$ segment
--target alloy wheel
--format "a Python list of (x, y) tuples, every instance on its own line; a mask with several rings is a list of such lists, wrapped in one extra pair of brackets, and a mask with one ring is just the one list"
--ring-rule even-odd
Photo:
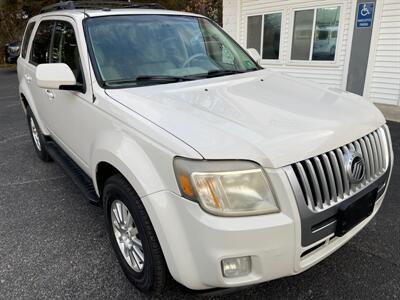
[(33, 139), (36, 146), (39, 151), (41, 151), (41, 144), (39, 134), (34, 121), (33, 118), (30, 118), (30, 123)]
[(111, 218), (114, 235), (119, 247), (122, 254), (128, 264), (134, 271), (139, 272), (143, 271), (145, 260), (142, 243), (139, 237), (139, 233), (137, 228), (134, 222), (131, 214), (129, 210), (123, 202), (119, 200), (114, 200), (111, 206)]

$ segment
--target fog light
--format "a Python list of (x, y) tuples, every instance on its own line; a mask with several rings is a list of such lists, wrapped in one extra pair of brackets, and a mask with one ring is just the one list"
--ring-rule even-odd
[(221, 264), (222, 266), (222, 272), (224, 277), (231, 278), (243, 276), (248, 275), (251, 271), (251, 259), (249, 255), (245, 257), (227, 258), (222, 260)]

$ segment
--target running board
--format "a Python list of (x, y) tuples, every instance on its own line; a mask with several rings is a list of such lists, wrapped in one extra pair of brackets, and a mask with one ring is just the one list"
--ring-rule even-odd
[(91, 179), (58, 145), (53, 141), (46, 141), (46, 147), (48, 152), (55, 162), (60, 165), (90, 203), (99, 206), (100, 204), (100, 200), (96, 193), (93, 183)]

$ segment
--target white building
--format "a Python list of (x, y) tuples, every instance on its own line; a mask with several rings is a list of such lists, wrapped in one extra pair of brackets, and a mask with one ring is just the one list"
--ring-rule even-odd
[(343, 89), (366, 96), (372, 101), (385, 104), (400, 105), (400, 0), (236, 0), (223, 0), (223, 26), (244, 48), (256, 48), (263, 57), (261, 64), (265, 67), (312, 80), (324, 85)]

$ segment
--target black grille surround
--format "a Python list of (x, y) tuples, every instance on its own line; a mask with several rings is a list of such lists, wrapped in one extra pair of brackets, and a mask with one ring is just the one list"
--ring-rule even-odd
[[(390, 134), (386, 125), (355, 141), (323, 154), (293, 164), (284, 168), (294, 191), (301, 220), (302, 246), (306, 247), (322, 239), (335, 232), (338, 209), (343, 202), (353, 201), (376, 189), (378, 190), (378, 198), (385, 192), (391, 158)], [(365, 176), (361, 182), (352, 184), (346, 171), (345, 156), (354, 151), (361, 155), (365, 164)]]

